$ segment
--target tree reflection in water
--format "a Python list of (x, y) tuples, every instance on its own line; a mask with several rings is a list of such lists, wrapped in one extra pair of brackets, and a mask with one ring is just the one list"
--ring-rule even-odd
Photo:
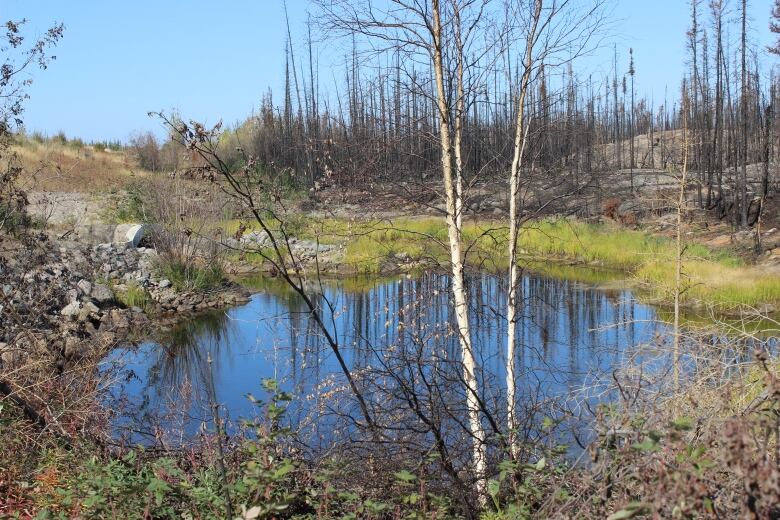
[[(254, 416), (255, 409), (245, 396), (259, 390), (261, 378), (276, 378), (297, 398), (290, 406), (290, 415), (296, 424), (309, 426), (323, 442), (333, 424), (328, 417), (342, 417), (350, 412), (348, 400), (334, 399), (341, 382), (333, 359), (295, 294), (270, 279), (252, 281), (257, 291), (249, 304), (223, 312), (207, 314), (183, 322), (165, 334), (134, 349), (120, 350), (111, 355), (137, 375), (121, 387), (135, 413), (123, 412), (119, 426), (133, 425), (135, 430), (152, 430), (155, 423), (190, 436), (208, 420), (207, 405), (212, 399), (222, 404), (236, 428), (236, 418)], [(547, 396), (573, 397), (589, 389), (621, 360), (624, 353), (639, 345), (652, 344), (663, 329), (651, 307), (638, 303), (627, 290), (600, 291), (574, 281), (527, 275), (521, 279), (521, 318), (517, 322), (519, 400), (537, 400)], [(393, 395), (393, 373), (380, 371), (383, 366), (401, 370), (400, 361), (407, 362), (412, 354), (425, 358), (423, 373), (434, 374), (444, 382), (457, 380), (457, 343), (453, 330), (448, 277), (433, 273), (397, 279), (351, 279), (325, 283), (319, 301), (323, 309), (333, 309), (325, 314), (330, 332), (338, 337), (352, 370), (367, 390), (384, 400)], [(503, 397), (506, 290), (500, 277), (481, 275), (469, 278), (475, 349), (480, 368), (480, 393), (485, 403), (498, 406)], [(208, 377), (213, 377), (217, 395), (209, 395)], [(458, 395), (440, 397), (457, 403)], [(453, 394), (461, 385), (451, 384)], [(210, 373), (208, 358), (214, 359)]]

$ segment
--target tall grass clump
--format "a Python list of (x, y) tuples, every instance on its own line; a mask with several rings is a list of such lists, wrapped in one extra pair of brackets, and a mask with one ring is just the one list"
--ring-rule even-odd
[(116, 298), (120, 303), (126, 307), (138, 307), (144, 309), (149, 305), (151, 301), (148, 292), (143, 287), (139, 287), (137, 283), (132, 282), (128, 284), (126, 289), (121, 291), (115, 291)]
[(227, 280), (223, 267), (218, 263), (207, 265), (201, 265), (191, 262), (184, 262), (169, 258), (159, 260), (158, 271), (160, 276), (168, 279), (177, 290), (182, 291), (190, 290), (203, 291), (217, 289), (224, 286)]

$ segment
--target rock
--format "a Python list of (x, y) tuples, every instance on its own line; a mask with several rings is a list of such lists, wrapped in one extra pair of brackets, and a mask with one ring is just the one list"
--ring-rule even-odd
[(162, 279), (158, 284), (159, 287), (163, 289), (170, 287), (171, 287), (172, 283), (170, 280), (166, 279)]
[(90, 313), (94, 314), (98, 314), (100, 311), (99, 307), (96, 305), (91, 301), (88, 301), (83, 304), (83, 308), (82, 309), (87, 311)]
[(7, 284), (2, 286), (2, 291), (5, 297), (10, 297), (13, 292), (13, 287)]
[(110, 314), (111, 320), (115, 328), (121, 329), (125, 329), (129, 328), (129, 323), (125, 313), (118, 309), (113, 309)]
[(108, 303), (114, 300), (114, 295), (110, 288), (105, 285), (99, 284), (95, 284), (92, 288), (91, 293), (91, 297), (99, 304), (103, 304)]
[(80, 305), (78, 301), (70, 303), (63, 308), (59, 313), (64, 316), (69, 317), (77, 316), (80, 311)]
[(248, 244), (258, 246), (263, 246), (270, 241), (268, 234), (264, 231), (253, 231), (241, 237), (240, 242), (244, 244)]
[(77, 284), (77, 286), (83, 295), (89, 296), (92, 290), (92, 284), (88, 280), (82, 279)]
[(66, 298), (69, 303), (70, 303), (78, 301), (79, 292), (77, 289), (73, 288), (72, 289), (68, 289), (66, 292)]

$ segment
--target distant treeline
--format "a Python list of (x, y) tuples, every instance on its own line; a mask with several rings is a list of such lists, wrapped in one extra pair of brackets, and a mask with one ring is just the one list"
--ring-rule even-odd
[(99, 152), (107, 150), (118, 152), (126, 150), (127, 146), (118, 140), (110, 141), (111, 140), (93, 141), (87, 142), (80, 138), (76, 137), (69, 138), (64, 131), (58, 131), (54, 136), (49, 136), (39, 131), (34, 131), (29, 134), (21, 130), (16, 133), (15, 138), (20, 145), (26, 142), (31, 142), (39, 144), (56, 144), (71, 147), (75, 149), (80, 149), (88, 146)]
[[(688, 120), (688, 161), (700, 206), (736, 216), (735, 224), (746, 224), (749, 206), (771, 194), (778, 182), (775, 165), (780, 142), (777, 107), (778, 78), (761, 67), (760, 51), (748, 42), (742, 4), (730, 12), (724, 0), (711, 1), (704, 10), (700, 1), (692, 1), (687, 56), (678, 57), (690, 65), (679, 89), (660, 105), (635, 95), (635, 82), (640, 75), (640, 57), (614, 49), (613, 69), (608, 77), (585, 76), (574, 70), (571, 62), (556, 66), (543, 64), (535, 70), (526, 103), (530, 137), (522, 160), (529, 175), (579, 185), (615, 169), (626, 169), (633, 188), (633, 170), (640, 168), (678, 169), (682, 167), (683, 119)], [(256, 157), (258, 166), (271, 175), (288, 175), (307, 187), (321, 182), (359, 185), (376, 182), (424, 181), (434, 177), (440, 161), (434, 87), (429, 68), (398, 53), (367, 58), (354, 48), (335, 92), (323, 96), (311, 41), (307, 42), (305, 64), (290, 50), (286, 53), (285, 89), (280, 100), (264, 94), (258, 111), (241, 124), (223, 132), (221, 143), (225, 157), (238, 168), (249, 155)], [(522, 72), (508, 46), (496, 45), (495, 56), (482, 57), (468, 74), (468, 89), (463, 93), (462, 164), (465, 181), (506, 177), (512, 157), (517, 90)], [(133, 136), (129, 144), (144, 169), (166, 172), (194, 165), (186, 151), (171, 138), (161, 143), (152, 133)], [(454, 77), (449, 77), (448, 96), (456, 97)], [(689, 107), (684, 118), (680, 106)]]

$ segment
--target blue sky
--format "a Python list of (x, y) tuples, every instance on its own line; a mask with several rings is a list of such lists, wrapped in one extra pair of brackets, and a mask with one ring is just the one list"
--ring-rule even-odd
[[(269, 87), (281, 99), (286, 31), (282, 0), (224, 0), (219, 2), (199, 0), (68, 1), (56, 0), (0, 0), (1, 19), (28, 18), (30, 32), (40, 34), (53, 22), (65, 22), (65, 37), (55, 52), (57, 59), (46, 72), (35, 71), (25, 116), (26, 128), (53, 134), (60, 130), (87, 140), (126, 139), (134, 132), (144, 130), (161, 131), (159, 124), (147, 117), (147, 111), (178, 109), (186, 118), (233, 123), (249, 115)], [(637, 92), (653, 96), (657, 104), (662, 101), (667, 84), (670, 94), (677, 91), (685, 60), (685, 32), (689, 24), (688, 0), (616, 0), (614, 39), (623, 61), (627, 61), (628, 48), (633, 46), (637, 65)], [(764, 48), (772, 39), (767, 27), (771, 0), (750, 0), (751, 38)], [(299, 47), (305, 40), (305, 24), (310, 3), (306, 0), (288, 0), (291, 28)], [(611, 47), (586, 61), (588, 69), (599, 75), (611, 70)], [(328, 59), (321, 58), (322, 82), (330, 78)], [(775, 59), (762, 52), (760, 59), (768, 67)]]

